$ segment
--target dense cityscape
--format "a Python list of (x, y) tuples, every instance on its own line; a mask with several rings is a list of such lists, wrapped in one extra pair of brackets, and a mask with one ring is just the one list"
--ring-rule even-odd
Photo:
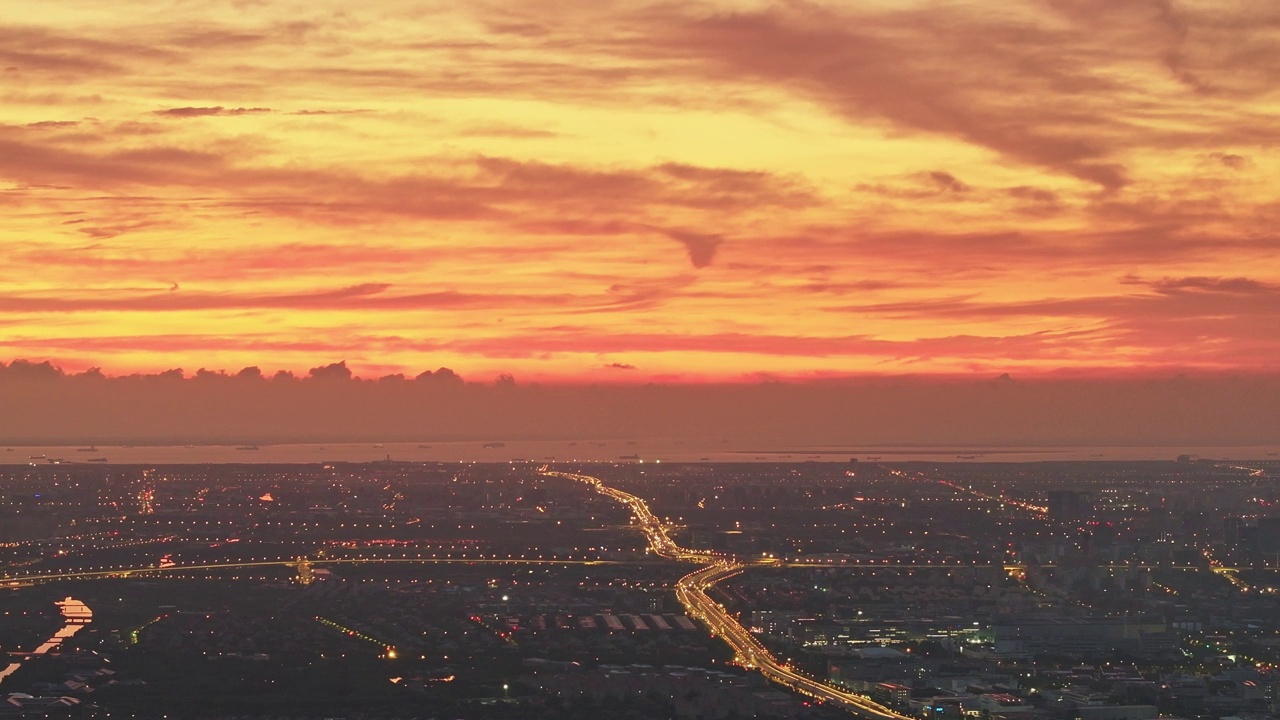
[(0, 720), (1280, 720), (1280, 0), (252, 0), (0, 1)]
[(468, 718), (589, 717), (607, 710), (633, 718), (861, 717), (873, 720), (986, 718), (1118, 720), (1271, 716), (1278, 708), (1280, 643), (1280, 524), (1277, 459), (1237, 462), (1183, 456), (1160, 462), (885, 462), (868, 457), (802, 462), (654, 463), (637, 458), (584, 464), (409, 462), (138, 466), (32, 461), (0, 468), (0, 652), (0, 715), (31, 717)]

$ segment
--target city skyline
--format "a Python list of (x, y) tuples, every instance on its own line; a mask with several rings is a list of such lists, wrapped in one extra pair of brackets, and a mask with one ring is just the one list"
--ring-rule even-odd
[(547, 386), (676, 384), (686, 386), (888, 378), (898, 382), (1013, 379), (1076, 382), (1104, 394), (1108, 383), (1242, 376), (1272, 387), (1280, 341), (1280, 268), (1276, 234), (1276, 57), (1264, 44), (1280, 23), (1274, 8), (1196, 2), (834, 3), (521, 3), (518, 8), (484, 4), (263, 2), (238, 7), (141, 2), (127, 10), (60, 0), (34, 14), (0, 9), (0, 63), (5, 81), (0, 112), (0, 178), (7, 220), (0, 233), (0, 360), (47, 361), (73, 375), (99, 367), (108, 377), (253, 368), (298, 374), (342, 360), (355, 376), (371, 379), (444, 367), (483, 384), (503, 374)]

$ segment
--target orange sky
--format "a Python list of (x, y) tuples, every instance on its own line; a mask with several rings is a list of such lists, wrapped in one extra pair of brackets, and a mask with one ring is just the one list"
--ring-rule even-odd
[(295, 370), (341, 360), (363, 377), (449, 366), (471, 380), (508, 372), (523, 380), (619, 382), (888, 374), (1076, 375), (1276, 370), (1280, 350), (1280, 117), (1280, 8), (1273, 3), (1081, 0), (640, 3), (608, 0), (491, 2), (248, 0), (233, 2), (50, 0), (0, 4), (0, 359), (50, 360), (72, 371), (100, 365), (110, 375), (180, 368)]

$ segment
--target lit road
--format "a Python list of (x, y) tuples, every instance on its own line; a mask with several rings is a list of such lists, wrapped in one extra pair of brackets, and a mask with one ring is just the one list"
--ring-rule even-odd
[[(1029, 511), (1039, 515), (1047, 515), (1048, 511), (1047, 507), (1034, 505), (1002, 495), (993, 495), (969, 488), (945, 479), (935, 478), (933, 481), (962, 493), (982, 499), (996, 502), (1011, 508)], [(923, 473), (917, 473), (917, 477), (924, 477)]]
[[(297, 567), (297, 559), (281, 559), (281, 560), (174, 565), (165, 567), (151, 566), (48, 574), (0, 575), (0, 585), (60, 580), (115, 578), (134, 575), (191, 571), (244, 569), (262, 567)], [(638, 564), (633, 562), (610, 560), (529, 559), (511, 558), (504, 559), (482, 558), (339, 558), (335, 559), (307, 559), (311, 565), (319, 567), (335, 564), (509, 564), (540, 565), (615, 565)]]
[[(0, 572), (0, 587), (47, 581), (114, 578), (134, 575), (270, 567), (296, 566), (297, 559), (277, 560), (141, 566), (51, 573), (7, 574)], [(505, 558), (307, 558), (314, 567), (341, 564), (504, 564), (547, 565), (642, 565), (643, 561), (591, 559), (530, 559), (514, 557)], [(742, 561), (751, 566), (769, 565), (776, 567), (844, 567), (855, 569), (903, 569), (907, 570), (950, 569), (969, 566), (929, 563), (881, 563), (873, 561), (787, 560), (757, 558)], [(682, 549), (667, 538), (660, 522), (651, 526), (654, 533), (662, 533), (665, 543), (660, 540), (658, 545), (650, 544), (650, 550), (667, 559), (691, 562), (711, 563), (733, 558), (713, 552)], [(1114, 570), (1147, 569), (1203, 570), (1201, 565), (1106, 564), (1097, 567)], [(1240, 568), (1214, 565), (1211, 569), (1222, 574), (1237, 572)], [(1007, 571), (1026, 570), (1022, 564), (1007, 564), (1002, 567)], [(1056, 567), (1051, 563), (1040, 566), (1047, 569)]]
[(724, 557), (714, 552), (693, 550), (679, 547), (668, 535), (668, 526), (652, 514), (646, 502), (641, 498), (605, 485), (599, 478), (580, 474), (547, 471), (543, 470), (543, 475), (560, 477), (585, 483), (591, 486), (598, 492), (629, 508), (633, 516), (633, 524), (644, 533), (649, 544), (650, 551), (666, 559), (690, 562), (711, 563)]
[(847, 692), (805, 675), (776, 659), (768, 649), (705, 591), (718, 583), (740, 573), (749, 566), (777, 566), (781, 564), (777, 559), (757, 559), (743, 560), (716, 553), (681, 548), (669, 538), (667, 525), (651, 513), (646, 503), (638, 497), (604, 485), (600, 479), (586, 475), (547, 471), (544, 467), (543, 474), (587, 483), (600, 493), (628, 506), (633, 514), (633, 523), (646, 535), (652, 552), (668, 559), (706, 564), (706, 566), (683, 577), (675, 585), (677, 597), (689, 614), (705, 623), (712, 633), (719, 636), (735, 651), (735, 661), (747, 668), (758, 669), (765, 677), (796, 692), (826, 703), (832, 703), (863, 717), (875, 720), (911, 720), (910, 716), (901, 715), (862, 696)]
[(685, 576), (676, 585), (677, 597), (686, 607), (691, 615), (703, 621), (714, 635), (720, 635), (736, 652), (735, 660), (744, 667), (757, 669), (768, 679), (819, 701), (832, 703), (864, 717), (880, 720), (905, 720), (909, 717), (897, 713), (862, 696), (841, 690), (802, 673), (777, 660), (764, 645), (706, 593), (706, 589), (743, 571), (747, 565), (730, 560), (724, 560)]

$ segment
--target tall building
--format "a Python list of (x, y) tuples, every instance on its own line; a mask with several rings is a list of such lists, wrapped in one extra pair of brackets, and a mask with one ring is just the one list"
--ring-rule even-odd
[(1051, 519), (1068, 521), (1086, 518), (1091, 514), (1092, 506), (1086, 493), (1068, 490), (1054, 490), (1048, 492), (1047, 497), (1048, 513)]

